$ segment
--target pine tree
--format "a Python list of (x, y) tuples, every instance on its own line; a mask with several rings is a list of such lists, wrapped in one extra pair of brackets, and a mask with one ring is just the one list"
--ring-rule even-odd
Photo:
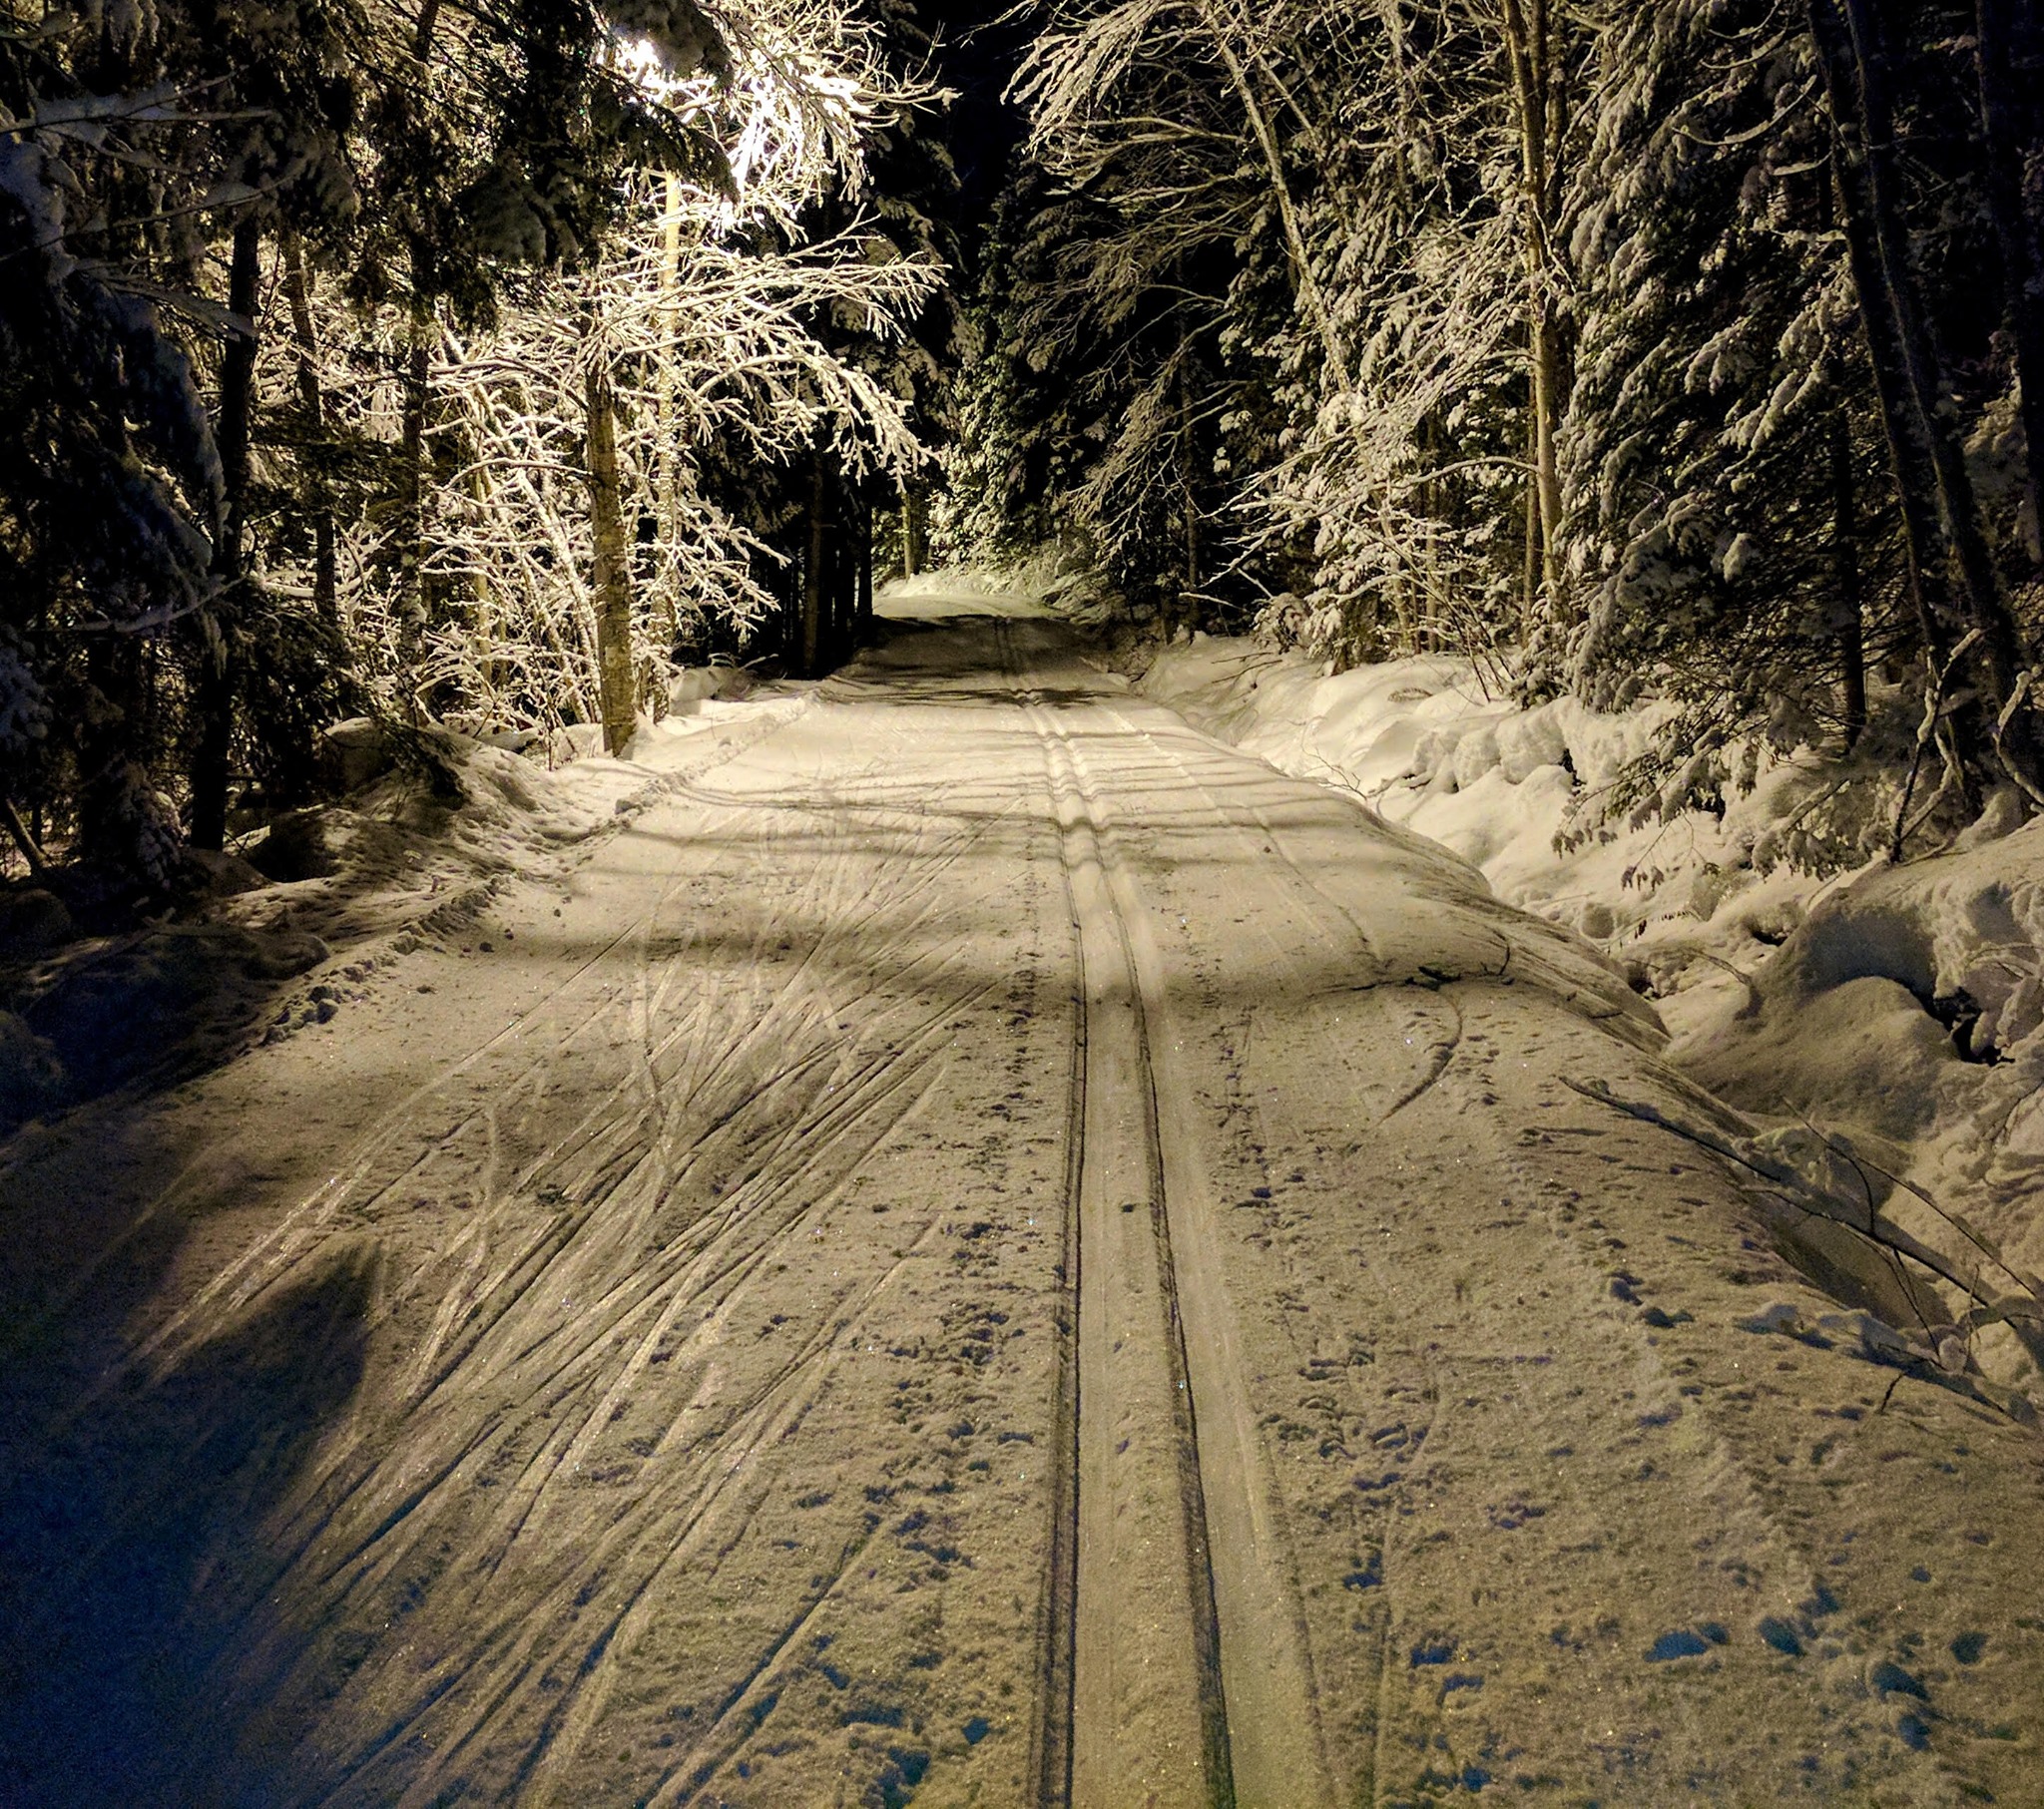
[(158, 652), (179, 623), (196, 619), (212, 601), (213, 534), (226, 510), (226, 482), (191, 357), (158, 298), (207, 319), (205, 304), (159, 278), (179, 258), (181, 223), (204, 192), (204, 172), (178, 156), (196, 127), (180, 103), (160, 13), (114, 17), (87, 11), (55, 33), (0, 38), (0, 104), (17, 124), (0, 142), (0, 248), (9, 276), (0, 287), (0, 396), (11, 427), (0, 446), (0, 786), (46, 836), (83, 844), (116, 871), (155, 885), (168, 879), (177, 839), (174, 807), (164, 791), (178, 724), (158, 681)]
[(1705, 753), (1757, 728), (1790, 742), (1829, 723), (1851, 738), (1864, 725), (1866, 659), (1908, 640), (1895, 515), (1883, 485), (1864, 479), (1880, 442), (1870, 371), (1854, 332), (1850, 270), (1834, 224), (1824, 123), (1813, 97), (1812, 59), (1792, 12), (1765, 0), (1734, 7), (1668, 0), (1640, 12), (1607, 43), (1608, 96), (1579, 188), (1574, 253), (1585, 276), (1578, 382), (1566, 431), (1572, 558), (1592, 586), (1589, 632), (1577, 649), (1574, 683), (1593, 700), (1622, 706), (1653, 682), (1695, 706), (1679, 735)]

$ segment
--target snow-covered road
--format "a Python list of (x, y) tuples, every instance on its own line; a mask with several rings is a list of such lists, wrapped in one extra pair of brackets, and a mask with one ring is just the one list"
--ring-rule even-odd
[(1776, 1251), (1751, 1198), (1693, 1142), (1587, 1098), (1571, 1080), (1705, 1124), (1712, 1107), (1655, 1063), (1652, 1017), (1584, 947), (1492, 900), (1470, 868), (1191, 730), (1085, 661), (1064, 628), (1014, 612), (918, 625), (694, 771), (557, 887), (525, 886), (379, 973), (361, 1005), (154, 1105), (26, 1136), (5, 1173), (8, 1612), (0, 1791), (24, 1802), (618, 1805), (1391, 1806), (1489, 1790), (1534, 1804), (2041, 1802), (2044, 1443), (1956, 1385), (1887, 1364)]

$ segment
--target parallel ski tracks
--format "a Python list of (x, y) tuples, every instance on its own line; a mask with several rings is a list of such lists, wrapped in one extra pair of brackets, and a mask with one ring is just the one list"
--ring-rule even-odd
[(1060, 831), (1082, 982), (1073, 1088), (1067, 1271), (1077, 1300), (1060, 1413), (1067, 1473), (1051, 1544), (1043, 1707), (1035, 1754), (1039, 1804), (1095, 1809), (1140, 1802), (1300, 1809), (1332, 1801), (1301, 1618), (1278, 1557), (1279, 1540), (1216, 1240), (1214, 1199), (1196, 1147), (1193, 1099), (1175, 1068), (1176, 1030), (1142, 895), (1081, 747), (1032, 678), (1011, 630), (1002, 630), (1004, 659), (1044, 750), (1046, 780)]

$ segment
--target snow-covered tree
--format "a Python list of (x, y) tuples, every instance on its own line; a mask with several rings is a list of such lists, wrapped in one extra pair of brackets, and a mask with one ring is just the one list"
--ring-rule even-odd
[(1226, 419), (1243, 411), (1248, 373), (1226, 354), (1229, 293), (1242, 249), (1259, 235), (1264, 216), (1291, 218), (1289, 195), (1279, 205), (1271, 168), (1252, 161), (1247, 112), (1231, 71), (1244, 75), (1238, 36), (1220, 10), (1139, 0), (1134, 5), (1061, 7), (1022, 67), (1015, 91), (1030, 112), (1030, 150), (1042, 177), (1013, 197), (1000, 273), (999, 339), (1035, 471), (1073, 474), (1060, 506), (1068, 531), (1092, 548), (1111, 576), (1136, 602), (1174, 611), (1206, 590), (1236, 552), (1226, 482), (1217, 475)]
[(0, 781), (12, 809), (45, 831), (77, 829), (121, 867), (160, 878), (178, 839), (174, 805), (162, 790), (178, 724), (159, 704), (156, 656), (214, 597), (214, 538), (227, 506), (227, 483), (187, 341), (165, 303), (210, 320), (206, 302), (172, 285), (185, 258), (187, 211), (204, 203), (204, 170), (180, 163), (180, 143), (203, 128), (156, 40), (162, 16), (87, 11), (0, 36), (0, 399), (10, 424), (0, 443)]
[[(941, 275), (858, 198), (873, 135), (926, 99), (927, 83), (888, 71), (883, 24), (849, 0), (525, 0), (496, 11), (366, 0), (300, 0), (258, 7), (152, 0), (148, 6), (75, 10), (0, 36), (0, 240), (13, 272), (0, 300), (0, 389), (33, 430), (0, 452), (0, 712), (8, 800), (23, 832), (164, 876), (184, 818), (200, 842), (220, 840), (237, 780), (286, 802), (304, 782), (313, 729), (346, 701), (350, 671), (394, 714), (439, 708), (502, 726), (608, 716), (615, 732), (649, 694), (689, 616), (756, 617), (770, 556), (712, 496), (712, 467), (793, 465), (823, 446), (851, 472), (913, 464), (909, 387), (854, 346), (897, 344)], [(829, 233), (811, 229), (826, 197), (851, 198)]]
[[(1597, 9), (1505, 0), (1353, 7), (1312, 0), (1255, 8), (1222, 0), (1132, 0), (1062, 8), (1023, 72), (1037, 158), (1059, 183), (1035, 217), (1065, 246), (1049, 279), (1032, 274), (1015, 333), (1023, 359), (1047, 363), (1075, 349), (1119, 396), (1118, 421), (1082, 490), (1113, 543), (1187, 478), (1166, 455), (1188, 421), (1214, 420), (1193, 484), (1230, 479), (1203, 512), (1232, 548), (1227, 563), (1278, 596), (1270, 623), (1340, 659), (1445, 637), (1487, 644), (1546, 624), (1564, 636), (1578, 611), (1563, 565), (1559, 436), (1573, 370), (1565, 195), (1587, 133), (1584, 79), (1602, 23)], [(1210, 373), (1195, 404), (1169, 405), (1182, 361), (1164, 354), (1112, 378), (1123, 335), (1096, 350), (1064, 322), (1132, 320), (1165, 296)]]
[[(707, 619), (743, 630), (774, 607), (761, 577), (774, 557), (717, 495), (719, 468), (803, 468), (820, 441), (849, 471), (906, 470), (920, 456), (903, 395), (825, 341), (830, 322), (880, 343), (896, 340), (943, 275), (932, 258), (907, 256), (854, 210), (834, 236), (812, 241), (807, 226), (817, 198), (862, 188), (862, 150), (875, 120), (913, 103), (922, 91), (890, 76), (878, 37), (835, 8), (726, 8), (718, 63), (683, 74), (627, 43), (616, 54), (697, 149), (691, 165), (620, 169), (605, 227), (570, 267), (508, 263), (481, 320), (437, 308), (423, 369), (429, 417), (414, 414), (420, 328), (409, 297), (396, 295), (351, 317), (340, 283), (323, 280), (316, 309), (329, 325), (319, 379), (332, 430), (366, 453), (418, 470), (419, 500), (368, 508), (349, 534), (339, 607), (380, 706), (400, 716), (432, 710), (478, 726), (513, 729), (600, 720), (620, 743), (640, 708), (664, 695), (667, 662)], [(271, 367), (272, 388), (285, 397), (295, 356)], [(529, 217), (507, 204), (504, 230)], [(527, 249), (544, 258), (539, 227)]]
[(1575, 683), (1600, 702), (1626, 702), (1648, 684), (1669, 686), (1696, 705), (1700, 739), (1723, 743), (1758, 724), (1793, 739), (1835, 722), (1850, 740), (1865, 723), (1867, 661), (1907, 637), (1893, 509), (1877, 480), (1878, 428), (1832, 193), (1825, 125), (1812, 57), (1794, 8), (1770, 0), (1731, 7), (1668, 0), (1639, 10), (1604, 46), (1609, 92), (1577, 187), (1573, 252), (1583, 280), (1577, 380), (1565, 434), (1571, 552), (1590, 601), (1589, 632), (1576, 650)]

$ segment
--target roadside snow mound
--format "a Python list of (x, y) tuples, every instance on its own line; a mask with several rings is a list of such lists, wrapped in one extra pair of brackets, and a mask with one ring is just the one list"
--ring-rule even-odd
[(278, 883), (228, 902), (223, 913), (251, 926), (285, 922), (337, 945), (396, 932), (429, 915), (444, 921), (476, 907), (509, 875), (542, 876), (570, 857), (587, 838), (635, 814), (667, 788), (730, 753), (733, 741), (767, 731), (805, 703), (812, 685), (755, 685), (749, 676), (724, 670), (678, 680), (667, 716), (643, 719), (622, 760), (601, 753), (601, 730), (585, 725), (517, 749), (434, 725), (411, 736), (407, 757), (347, 800), (274, 823), (240, 850)]
[(1206, 730), (1297, 776), (1319, 778), (1357, 794), (1382, 816), (1439, 842), (1479, 867), (1501, 895), (1616, 950), (1655, 930), (1693, 936), (1735, 890), (1745, 892), (1814, 777), (1805, 764), (1784, 760), (1765, 770), (1754, 793), (1729, 802), (1723, 817), (1701, 810), (1627, 827), (1560, 853), (1556, 844), (1572, 826), (1571, 808), (1588, 792), (1603, 790), (1648, 749), (1670, 713), (1664, 704), (1608, 716), (1565, 697), (1525, 711), (1490, 693), (1470, 662), (1421, 656), (1329, 676), (1319, 664), (1247, 641), (1199, 637), (1163, 652), (1140, 682), (1144, 693), (1177, 709)]
[(2044, 1268), (2044, 821), (2003, 837), (1902, 867), (1872, 869), (1824, 895), (1774, 958), (1758, 971), (1749, 1001), (1701, 1014), (1674, 1052), (1689, 1070), (1724, 1096), (1751, 1108), (1856, 1126), (1900, 1146), (1911, 1178), (1946, 1204), (1958, 1206), (2013, 1262), (2034, 1272)]
[[(1162, 651), (1138, 686), (1209, 732), (1291, 773), (1343, 787), (1384, 817), (1442, 844), (1479, 867), (1502, 898), (1575, 929), (1604, 948), (1656, 1004), (1672, 1035), (1670, 1058), (1740, 1109), (1786, 1128), (1812, 1121), (1843, 1133), (1877, 1191), (1905, 1182), (1896, 1211), (1917, 1236), (1949, 1236), (1918, 1187), (2031, 1274), (2044, 1268), (2044, 821), (2018, 829), (2006, 799), (1948, 853), (1894, 868), (1880, 860), (1825, 882), (1797, 863), (1818, 818), (1835, 846), (1878, 842), (1881, 800), (1835, 763), (1809, 752), (1762, 763), (1752, 790), (1727, 796), (1723, 813), (1692, 809), (1609, 827), (1603, 839), (1572, 837), (1572, 808), (1650, 746), (1667, 706), (1605, 716), (1566, 698), (1524, 711), (1489, 694), (1469, 662), (1416, 657), (1341, 674), (1251, 642), (1198, 636)], [(2044, 1362), (2003, 1326), (1979, 1333), (1981, 1358), (2002, 1381), (2035, 1390)]]
[(34, 886), (0, 894), (0, 1135), (126, 1086), (167, 1084), (217, 1064), (255, 1040), (329, 1021), (376, 966), (436, 940), (464, 935), (508, 880), (548, 879), (581, 858), (588, 841), (802, 707), (813, 685), (752, 686), (724, 676), (684, 686), (667, 718), (643, 721), (624, 760), (592, 754), (549, 767), (570, 746), (518, 751), (435, 726), (404, 736), (400, 751), (377, 755), (378, 775), (341, 802), (292, 813), (244, 838), (235, 855), (191, 858), (203, 889), (179, 921), (148, 924), (123, 935), (80, 938), (58, 900)]

